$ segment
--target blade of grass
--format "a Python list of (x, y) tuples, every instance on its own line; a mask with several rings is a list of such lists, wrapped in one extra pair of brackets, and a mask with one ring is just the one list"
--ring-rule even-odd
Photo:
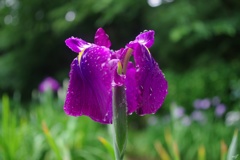
[(60, 152), (53, 137), (52, 137), (51, 133), (48, 128), (46, 123), (43, 121), (42, 122), (42, 128), (45, 135), (50, 146), (54, 152), (58, 160), (61, 160), (62, 159), (61, 156)]
[(2, 132), (3, 134), (7, 133), (9, 128), (8, 129), (9, 121), (9, 110), (10, 106), (9, 101), (9, 97), (7, 95), (3, 95), (2, 98), (2, 115), (3, 113), (2, 120)]
[(220, 147), (221, 155), (221, 160), (226, 160), (227, 154), (227, 146), (223, 140), (221, 140), (221, 149)]
[(237, 152), (237, 144), (238, 134), (238, 130), (236, 129), (235, 131), (230, 145), (227, 156), (227, 160), (232, 160), (237, 158), (238, 156), (236, 150)]
[(110, 154), (112, 159), (116, 158), (115, 157), (114, 153), (114, 149), (112, 145), (105, 139), (102, 137), (98, 137), (98, 139), (103, 145), (107, 150), (109, 154)]
[(174, 159), (176, 160), (180, 160), (180, 157), (177, 143), (175, 142), (173, 142), (173, 151)]
[(159, 156), (162, 160), (170, 160), (171, 159), (169, 155), (165, 149), (162, 145), (160, 141), (156, 141), (154, 144), (154, 146)]
[(2, 128), (0, 133), (1, 137), (1, 142), (2, 144), (4, 157), (10, 159), (12, 158), (11, 155), (7, 141), (8, 141), (9, 137), (9, 126), (8, 128), (9, 122), (9, 110), (10, 106), (9, 101), (9, 97), (7, 95), (3, 95), (2, 98), (2, 126), (1, 124)]
[(172, 147), (172, 141), (173, 143), (171, 132), (169, 128), (166, 128), (164, 131), (164, 137), (167, 144), (169, 151)]
[(198, 149), (198, 160), (205, 160), (206, 158), (206, 153), (205, 148), (202, 144)]

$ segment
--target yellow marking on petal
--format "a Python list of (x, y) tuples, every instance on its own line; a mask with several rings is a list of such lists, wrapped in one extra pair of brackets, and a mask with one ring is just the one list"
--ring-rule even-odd
[(81, 60), (81, 59), (83, 52), (84, 54), (85, 49), (83, 49), (80, 53), (79, 51), (78, 59), (79, 65)]
[(120, 76), (122, 74), (122, 70), (123, 70), (121, 62), (119, 61), (117, 65), (117, 72)]
[(128, 63), (133, 51), (133, 49), (129, 48), (128, 49), (125, 55), (123, 63), (123, 74), (126, 74), (127, 67)]
[(148, 48), (144, 45), (143, 45), (149, 54), (150, 56), (151, 54)]

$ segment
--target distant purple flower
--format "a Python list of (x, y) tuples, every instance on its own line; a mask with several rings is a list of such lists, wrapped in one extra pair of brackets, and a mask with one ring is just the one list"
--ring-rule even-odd
[(40, 92), (45, 92), (49, 90), (53, 91), (57, 91), (58, 90), (60, 86), (58, 82), (59, 81), (57, 81), (54, 79), (50, 77), (48, 77), (44, 79), (40, 84), (38, 88)]
[(210, 100), (206, 98), (207, 99), (198, 99), (194, 101), (194, 105), (193, 103), (195, 109), (208, 109), (210, 107), (211, 103), (211, 101)]
[(173, 115), (175, 118), (179, 118), (183, 117), (185, 113), (185, 109), (184, 108), (179, 106), (180, 107), (174, 107), (173, 110)]
[(203, 123), (206, 121), (206, 118), (202, 112), (198, 110), (196, 110), (192, 112), (191, 117), (192, 119), (198, 122)]
[[(154, 44), (154, 31), (150, 30), (139, 34), (134, 41), (132, 41), (123, 48), (116, 51), (110, 50), (111, 43), (108, 36), (102, 28), (99, 28), (95, 34), (94, 43), (89, 43), (79, 38), (72, 37), (67, 39), (65, 42), (68, 47), (74, 52), (78, 53), (78, 56), (73, 61), (71, 65), (70, 78), (69, 86), (64, 107), (65, 112), (69, 115), (74, 116), (87, 115), (95, 121), (106, 124), (112, 123), (112, 86), (118, 85), (119, 86), (126, 85), (126, 97), (128, 110), (128, 114), (135, 112), (140, 115), (151, 114), (156, 112), (162, 104), (167, 94), (167, 82), (163, 74), (155, 60), (152, 57), (148, 49)], [(133, 56), (134, 62), (129, 61), (130, 56)]]
[(219, 117), (220, 117), (224, 114), (226, 110), (226, 106), (224, 104), (220, 104), (216, 106), (215, 111), (215, 115)]

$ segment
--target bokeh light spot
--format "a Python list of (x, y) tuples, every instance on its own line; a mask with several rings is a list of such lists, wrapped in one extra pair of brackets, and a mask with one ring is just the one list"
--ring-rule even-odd
[(76, 16), (75, 12), (71, 11), (68, 11), (65, 16), (65, 20), (70, 22), (74, 20)]
[(148, 2), (149, 6), (154, 7), (160, 6), (162, 4), (162, 0), (148, 0)]

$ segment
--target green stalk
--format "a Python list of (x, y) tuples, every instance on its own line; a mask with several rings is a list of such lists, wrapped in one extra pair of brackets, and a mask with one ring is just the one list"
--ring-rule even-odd
[(114, 86), (113, 89), (113, 131), (114, 148), (115, 156), (116, 160), (123, 160), (124, 155), (126, 146), (127, 136), (127, 107), (126, 103), (125, 86)]

